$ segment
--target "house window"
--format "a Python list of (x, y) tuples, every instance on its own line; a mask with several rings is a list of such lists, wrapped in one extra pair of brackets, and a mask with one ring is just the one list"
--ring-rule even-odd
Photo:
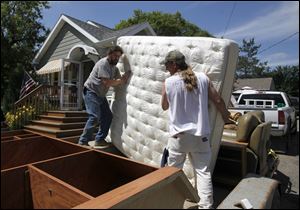
[(50, 85), (57, 86), (59, 86), (60, 82), (59, 75), (60, 77), (60, 72), (56, 72), (51, 74), (51, 78)]
[(52, 75), (48, 74), (41, 74), (43, 75), (39, 75), (38, 80), (39, 78), (39, 81), (43, 84), (49, 85), (50, 83), (50, 76)]

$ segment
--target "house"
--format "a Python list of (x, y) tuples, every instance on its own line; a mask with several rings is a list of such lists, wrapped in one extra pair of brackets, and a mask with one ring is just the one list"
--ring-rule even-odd
[(272, 77), (267, 77), (269, 78), (256, 78), (238, 79), (234, 84), (234, 91), (237, 90), (247, 89), (264, 90), (275, 90), (275, 85), (274, 81)]
[(36, 72), (46, 84), (50, 85), (57, 88), (51, 90), (49, 94), (58, 98), (61, 110), (82, 110), (82, 93), (83, 84), (89, 75), (94, 65), (100, 58), (105, 57), (108, 47), (115, 45), (118, 37), (129, 35), (149, 35), (154, 36), (156, 35), (151, 26), (147, 22), (139, 24), (120, 30), (115, 30), (90, 20), (85, 22), (69, 16), (62, 14), (42, 46), (35, 57), (33, 62), (37, 71)]

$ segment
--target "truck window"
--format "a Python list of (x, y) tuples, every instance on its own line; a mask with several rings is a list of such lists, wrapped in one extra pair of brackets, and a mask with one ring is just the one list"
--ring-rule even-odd
[(241, 93), (232, 93), (232, 94), (236, 101), (237, 101)]
[(246, 104), (245, 99), (250, 99), (267, 100), (273, 100), (275, 101), (275, 105), (281, 104), (279, 105), (284, 106), (286, 105), (283, 98), (280, 94), (244, 94), (246, 95), (242, 95), (239, 102), (240, 105), (244, 105)]

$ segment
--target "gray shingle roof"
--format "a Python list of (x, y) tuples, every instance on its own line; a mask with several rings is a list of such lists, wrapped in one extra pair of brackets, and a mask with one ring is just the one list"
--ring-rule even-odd
[(127, 35), (129, 32), (134, 30), (145, 24), (146, 23), (139, 23), (141, 24), (137, 24), (126, 28), (120, 30), (114, 31), (113, 32), (104, 34), (104, 39), (106, 38), (115, 37), (113, 36), (117, 37)]
[(114, 30), (107, 27), (103, 26), (99, 24), (96, 25), (100, 27), (99, 28), (97, 27), (82, 21), (72, 17), (68, 16), (64, 14), (67, 18), (68, 18), (73, 22), (86, 31), (93, 36), (99, 40), (102, 40), (104, 35), (107, 33), (110, 33)]
[(98, 23), (94, 21), (89, 20), (86, 22), (90, 22), (94, 24), (100, 28), (108, 29), (110, 32), (112, 30), (113, 31), (115, 30), (108, 27)]
[(93, 21), (89, 21), (96, 25), (99, 27), (94, 26), (90, 24), (77, 19), (64, 14), (64, 16), (65, 16), (80, 27), (99, 40), (99, 41), (107, 39), (113, 37), (117, 37), (125, 35), (131, 31), (136, 29), (142, 25), (146, 24), (145, 23), (137, 24), (117, 31), (108, 27), (102, 25)]
[(274, 83), (273, 78), (269, 77), (271, 78), (255, 78), (243, 79), (239, 79), (235, 82), (234, 87), (235, 90), (241, 89), (246, 86), (252, 87), (253, 89), (262, 90), (274, 90), (275, 88), (275, 87)]

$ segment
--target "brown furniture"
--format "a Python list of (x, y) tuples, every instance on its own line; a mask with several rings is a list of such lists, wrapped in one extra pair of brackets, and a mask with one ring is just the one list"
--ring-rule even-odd
[(267, 162), (267, 152), (270, 145), (269, 141), (271, 128), (271, 122), (264, 122), (264, 113), (261, 111), (257, 111), (253, 112), (249, 112), (241, 116), (238, 120), (237, 130), (224, 130), (220, 148), (214, 174), (214, 180), (223, 183), (234, 186), (248, 173), (258, 174), (264, 176), (268, 173), (269, 170)]
[(1, 133), (1, 209), (62, 208), (172, 208), (182, 208), (186, 199), (196, 202), (199, 202), (199, 198), (196, 191), (191, 184), (182, 170), (172, 167), (159, 168), (130, 160), (126, 158), (104, 152), (86, 148), (78, 145), (54, 138), (33, 134), (27, 131), (21, 130), (13, 132)]
[(188, 198), (197, 202), (198, 198), (197, 193), (181, 170), (171, 167), (159, 168), (153, 167), (124, 158), (99, 151), (88, 151), (86, 152), (39, 163), (30, 165), (29, 170), (34, 208), (133, 208), (182, 208), (184, 201)]
[(84, 151), (88, 149), (57, 139), (53, 139), (45, 137), (22, 130), (10, 131), (1, 133), (1, 209), (23, 209), (27, 208), (29, 209), (33, 208), (33, 204), (31, 195), (31, 191), (29, 181), (28, 164), (48, 160), (59, 157)]

